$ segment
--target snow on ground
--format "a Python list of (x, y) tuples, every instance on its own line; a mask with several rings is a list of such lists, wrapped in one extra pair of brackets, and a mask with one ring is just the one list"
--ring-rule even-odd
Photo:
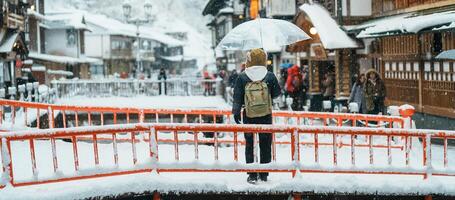
[(92, 106), (136, 107), (137, 108), (153, 108), (172, 109), (176, 108), (183, 109), (229, 109), (231, 108), (222, 97), (218, 96), (207, 96), (209, 97), (201, 96), (155, 96), (151, 97), (147, 96), (127, 97), (100, 97), (95, 99), (89, 97), (75, 96), (77, 97), (66, 98), (57, 100), (55, 104), (69, 105)]

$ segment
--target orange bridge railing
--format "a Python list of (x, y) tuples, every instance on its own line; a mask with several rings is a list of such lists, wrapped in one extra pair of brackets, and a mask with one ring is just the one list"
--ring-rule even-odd
[[(170, 172), (269, 172), (300, 173), (338, 173), (361, 174), (414, 175), (427, 176), (454, 176), (455, 172), (449, 168), (447, 141), (455, 139), (455, 131), (410, 130), (400, 129), (380, 129), (352, 127), (306, 126), (278, 125), (253, 125), (152, 123), (135, 124), (37, 130), (30, 130), (0, 134), (2, 165), (2, 187), (10, 185), (15, 187), (101, 177), (150, 172), (155, 171), (159, 173)], [(280, 144), (273, 140), (272, 145), (272, 164), (244, 164), (239, 153), (240, 145), (240, 137), (243, 133), (268, 134), (289, 138), (290, 142)], [(233, 140), (232, 145), (222, 146), (216, 137), (212, 138), (213, 146), (199, 145), (199, 135), (194, 133), (209, 132), (230, 134)], [(435, 156), (436, 152), (432, 152), (431, 141), (435, 139), (442, 139), (444, 143), (440, 156)], [(399, 138), (404, 144), (404, 149), (392, 149), (393, 137)], [(369, 138), (370, 143), (366, 146), (356, 146), (356, 137)], [(109, 136), (113, 139), (111, 143), (99, 143), (97, 138)], [(323, 147), (318, 144), (324, 140), (331, 140), (332, 146)], [(91, 137), (94, 141), (90, 144), (77, 139), (81, 137)], [(117, 142), (117, 137), (130, 137), (130, 141), (123, 143)], [(161, 137), (171, 138), (168, 143), (160, 142)], [(192, 135), (190, 139), (181, 140), (184, 135)], [(341, 142), (348, 142), (347, 146), (337, 146)], [(377, 144), (385, 145), (385, 148), (377, 148)], [(91, 149), (93, 153), (87, 153), (86, 149)], [(58, 139), (67, 138), (66, 142)], [(256, 140), (253, 145), (258, 145)]]

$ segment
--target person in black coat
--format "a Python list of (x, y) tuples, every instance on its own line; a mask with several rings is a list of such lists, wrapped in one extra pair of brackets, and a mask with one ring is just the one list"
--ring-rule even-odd
[(233, 88), (234, 87), (237, 80), (238, 76), (237, 70), (234, 69), (231, 73), (229, 77), (228, 83), (229, 81), (229, 87)]
[[(232, 113), (233, 113), (236, 123), (241, 124), (241, 112), (242, 108), (245, 104), (244, 100), (245, 98), (245, 87), (248, 82), (257, 81), (264, 81), (267, 85), (272, 99), (277, 98), (281, 93), (281, 89), (277, 79), (273, 73), (268, 71), (266, 67), (267, 57), (266, 53), (261, 49), (253, 49), (248, 53), (246, 67), (245, 71), (239, 74), (234, 88)], [(271, 163), (271, 155), (272, 135), (268, 133), (259, 133), (260, 159), (260, 163)], [(251, 133), (245, 133), (246, 146), (245, 151), (246, 163), (254, 163), (254, 135)], [(243, 124), (272, 124), (272, 114), (261, 117), (251, 118), (247, 117), (245, 112), (243, 112)], [(248, 177), (247, 181), (250, 183), (254, 183), (258, 180), (258, 176), (262, 181), (267, 181), (268, 173), (248, 173)]]
[(167, 87), (166, 83), (167, 77), (166, 72), (164, 68), (161, 68), (159, 73), (158, 80), (160, 81), (159, 86), (159, 94), (162, 95), (162, 82), (164, 82), (164, 94), (167, 94), (167, 90), (166, 86)]

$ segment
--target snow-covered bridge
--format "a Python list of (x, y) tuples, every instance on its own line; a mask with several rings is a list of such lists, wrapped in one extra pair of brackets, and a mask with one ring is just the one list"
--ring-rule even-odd
[[(454, 131), (416, 130), (409, 129), (410, 120), (407, 108), (403, 107), (402, 117), (345, 114), (274, 111), (274, 125), (232, 125), (230, 110), (222, 109), (168, 108), (164, 109), (135, 106), (104, 107), (99, 105), (57, 105), (0, 100), (2, 107), (1, 127), (6, 132), (1, 134), (2, 159), (0, 199), (73, 199), (147, 193), (163, 194), (171, 192), (184, 193), (249, 193), (253, 192), (262, 193), (292, 194), (297, 198), (303, 193), (346, 193), (420, 195), (436, 194), (454, 196), (455, 187), (455, 165), (452, 159), (455, 152), (448, 144), (455, 136)], [(244, 164), (244, 132), (273, 134), (273, 162), (269, 164)], [(269, 182), (256, 185), (247, 184), (244, 172), (272, 172)], [(441, 145), (432, 144), (436, 140), (442, 141)], [(364, 128), (365, 123), (376, 127)]]

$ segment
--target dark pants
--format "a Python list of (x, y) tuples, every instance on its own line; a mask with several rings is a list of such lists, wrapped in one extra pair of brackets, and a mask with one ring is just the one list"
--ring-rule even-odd
[(295, 93), (290, 93), (291, 98), (292, 96), (293, 102), (291, 106), (292, 110), (295, 111), (300, 111), (302, 110), (302, 106), (303, 106), (301, 101), (302, 99), (302, 93), (298, 92), (293, 92)]
[[(271, 161), (271, 157), (272, 135), (269, 133), (259, 133), (259, 144), (260, 156), (259, 156), (261, 164), (270, 163)], [(245, 153), (246, 163), (254, 163), (254, 134), (250, 133), (246, 133), (244, 134), (246, 142)], [(270, 114), (269, 116), (254, 118), (248, 118), (244, 117), (245, 121), (243, 122), (246, 124), (272, 124), (272, 117)], [(267, 177), (269, 173), (247, 173), (251, 176)]]
[[(167, 85), (166, 81), (160, 81), (159, 84), (159, 94), (162, 95), (163, 95), (163, 93), (164, 91), (164, 95), (167, 95)], [(163, 92), (162, 89), (162, 84), (164, 84), (164, 90)]]

